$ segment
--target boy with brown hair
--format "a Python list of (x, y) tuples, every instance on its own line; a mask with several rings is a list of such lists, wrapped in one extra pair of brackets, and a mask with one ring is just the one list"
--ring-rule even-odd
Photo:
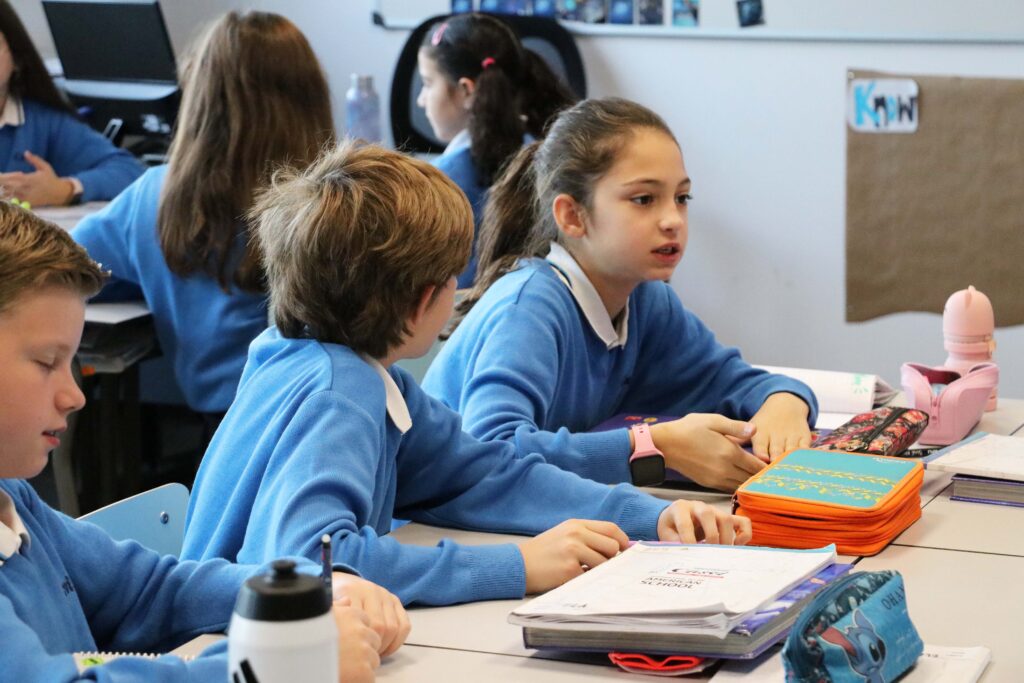
[[(265, 255), (272, 316), (277, 323), (253, 342), (235, 401), (209, 447), (198, 474), (186, 524), (184, 557), (261, 561), (284, 552), (315, 557), (323, 534), (332, 536), (334, 557), (394, 591), (404, 603), (446, 604), (483, 599), (510, 598), (550, 589), (617, 554), (631, 538), (742, 543), (750, 539), (749, 521), (717, 511), (701, 503), (659, 501), (627, 485), (609, 488), (546, 464), (537, 456), (517, 460), (511, 443), (481, 443), (461, 431), (460, 416), (426, 395), (394, 362), (423, 355), (452, 314), (456, 280), (469, 258), (473, 224), (468, 200), (445, 175), (428, 164), (376, 146), (358, 147), (350, 143), (326, 154), (306, 171), (281, 173), (254, 208), (256, 231)], [(540, 535), (517, 544), (462, 546), (446, 540), (434, 548), (406, 546), (387, 536), (394, 516), (430, 524), (490, 531)]]
[[(84, 407), (85, 399), (72, 374), (72, 362), (82, 334), (86, 298), (100, 290), (106, 275), (62, 229), (6, 202), (0, 202), (0, 381), (0, 630), (4, 635), (0, 664), (4, 680), (21, 681), (226, 681), (227, 665), (224, 644), (215, 645), (193, 663), (172, 656), (155, 659), (124, 657), (81, 673), (71, 652), (95, 650), (161, 652), (203, 633), (225, 630), (241, 583), (262, 568), (233, 565), (224, 561), (180, 562), (129, 542), (117, 543), (95, 525), (70, 519), (47, 506), (23, 479), (36, 476), (45, 466), (49, 452), (58, 446), (69, 414)], [(381, 653), (398, 647), (407, 632), (407, 622), (389, 630), (387, 622), (399, 623), (405, 616), (395, 597), (357, 577), (335, 574), (338, 596), (377, 615), (373, 624), (385, 637), (375, 633), (364, 610), (336, 601), (334, 614), (339, 627), (340, 666), (344, 680), (371, 681)]]

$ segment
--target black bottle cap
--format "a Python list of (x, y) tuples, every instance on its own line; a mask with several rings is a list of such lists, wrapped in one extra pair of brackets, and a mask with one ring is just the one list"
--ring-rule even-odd
[(288, 560), (276, 560), (271, 564), (272, 573), (250, 577), (243, 585), (236, 602), (235, 613), (242, 617), (257, 621), (290, 621), (314, 618), (327, 613), (331, 608), (331, 596), (326, 592), (321, 578), (297, 573), (295, 562)]

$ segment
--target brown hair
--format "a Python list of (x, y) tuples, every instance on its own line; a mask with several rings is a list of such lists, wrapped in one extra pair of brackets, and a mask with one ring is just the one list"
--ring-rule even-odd
[(0, 201), (0, 313), (7, 312), (25, 292), (53, 286), (63, 287), (87, 297), (94, 295), (100, 290), (107, 276), (98, 264), (89, 257), (85, 249), (74, 241), (66, 231), (32, 213), (5, 201)]
[(360, 146), (350, 141), (326, 153), (305, 171), (279, 171), (251, 210), (255, 233), (264, 254), (272, 317), (284, 337), (311, 337), (321, 341), (340, 344), (380, 359), (409, 335), (407, 324), (427, 286), (442, 287), (466, 266), (470, 256), (474, 223), (469, 203), (457, 186), (442, 172), (427, 163), (378, 146)]
[(521, 258), (546, 256), (551, 242), (559, 239), (559, 231), (550, 208), (558, 195), (567, 194), (588, 211), (592, 208), (593, 186), (614, 164), (621, 150), (636, 130), (646, 128), (658, 130), (675, 139), (664, 120), (654, 112), (632, 101), (615, 97), (585, 100), (560, 113), (552, 123), (546, 137), (523, 148), (513, 159), (497, 182), (491, 187), (480, 228), (477, 273), (472, 289), (457, 307), (457, 315), (448, 331), (449, 335), (494, 282), (513, 269)]
[(30, 100), (67, 113), (77, 117), (77, 113), (54, 85), (52, 79), (30, 37), (13, 8), (7, 0), (0, 0), (0, 31), (5, 39), (12, 58), (14, 69), (9, 82), (9, 92), (17, 97)]
[(478, 182), (484, 186), (490, 185), (503, 166), (521, 148), (525, 133), (540, 138), (551, 116), (578, 99), (554, 74), (542, 59), (524, 46), (512, 28), (498, 18), (484, 14), (472, 13), (454, 16), (437, 23), (427, 32), (421, 49), (436, 62), (449, 81), (449, 89), (465, 76), (476, 83), (468, 128), (471, 140), (470, 153), (479, 174)]
[[(226, 292), (230, 281), (247, 291), (263, 291), (264, 279), (257, 247), (242, 223), (259, 187), (267, 182), (275, 168), (285, 165), (305, 166), (315, 158), (321, 148), (334, 140), (329, 89), (318, 61), (305, 37), (294, 24), (277, 14), (254, 12), (229, 12), (208, 30), (193, 55), (184, 64), (181, 75), (183, 98), (169, 155), (169, 166), (159, 206), (158, 225), (160, 244), (169, 268), (181, 277), (200, 272), (215, 278)], [(232, 253), (237, 239), (245, 240), (243, 254)]]

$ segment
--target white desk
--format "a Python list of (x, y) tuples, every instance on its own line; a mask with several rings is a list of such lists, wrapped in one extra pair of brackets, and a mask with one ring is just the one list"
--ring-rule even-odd
[(72, 206), (43, 207), (32, 209), (36, 215), (57, 225), (67, 231), (71, 231), (82, 218), (98, 211), (109, 203), (105, 201), (95, 201)]
[[(880, 555), (862, 560), (857, 566), (858, 570), (894, 569), (902, 574), (906, 584), (909, 613), (923, 640), (928, 644), (955, 646), (984, 645), (992, 650), (992, 660), (981, 680), (987, 683), (1019, 681), (1024, 677), (1024, 641), (1018, 628), (1024, 604), (1024, 558), (969, 552), (890, 546)], [(1016, 529), (1008, 529), (1006, 533), (1017, 533)]]
[[(394, 655), (383, 662), (376, 678), (382, 683), (422, 683), (426, 681), (443, 681), (447, 683), (495, 683), (499, 681), (541, 683), (581, 683), (598, 680), (640, 683), (644, 680), (610, 665), (601, 665), (574, 663), (464, 651), (406, 645)], [(701, 680), (689, 677), (680, 680)]]

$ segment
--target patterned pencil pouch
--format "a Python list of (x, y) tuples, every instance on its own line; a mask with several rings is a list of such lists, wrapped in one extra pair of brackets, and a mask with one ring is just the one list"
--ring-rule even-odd
[(908, 615), (905, 588), (902, 577), (897, 571), (857, 572), (837, 580), (823, 590), (807, 607), (795, 623), (785, 643), (782, 653), (787, 683), (819, 683), (825, 681), (836, 683), (887, 683), (895, 680), (912, 667), (923, 652), (923, 643)]
[(903, 452), (918, 439), (928, 425), (929, 415), (924, 411), (901, 407), (887, 406), (868, 412), (858, 414), (842, 425), (813, 443), (812, 447), (841, 451), (895, 456)]

